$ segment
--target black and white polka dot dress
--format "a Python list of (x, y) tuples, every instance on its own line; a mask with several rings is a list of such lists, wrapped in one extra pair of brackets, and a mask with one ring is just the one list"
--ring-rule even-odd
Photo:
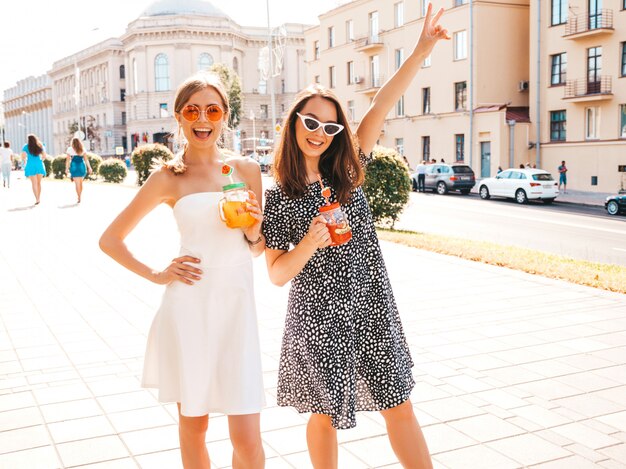
[[(277, 397), (279, 406), (294, 406), (299, 411), (331, 415), (333, 426), (340, 430), (356, 426), (355, 412), (390, 409), (407, 400), (414, 385), (411, 369), (413, 365), (382, 256), (368, 204), (361, 187), (353, 191), (350, 202), (342, 207), (348, 218), (354, 236), (348, 243), (318, 250), (291, 283), (279, 368)], [(287, 250), (299, 243), (306, 234), (312, 220), (324, 204), (320, 183), (310, 184), (303, 198), (289, 199), (278, 184), (267, 190), (263, 229), (268, 249)], [(336, 201), (333, 189), (331, 200)]]

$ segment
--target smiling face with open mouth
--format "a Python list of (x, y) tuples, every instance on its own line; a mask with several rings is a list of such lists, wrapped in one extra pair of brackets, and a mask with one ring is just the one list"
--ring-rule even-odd
[[(328, 148), (331, 144), (334, 137), (326, 134), (322, 126), (320, 126), (313, 131), (309, 130), (305, 125), (302, 118), (298, 118), (296, 122), (295, 130), (298, 146), (306, 157), (320, 157)], [(309, 116), (322, 123), (337, 123), (337, 112), (334, 103), (319, 96), (315, 96), (308, 100), (304, 106), (299, 112), (303, 116)]]
[(185, 103), (180, 112), (176, 112), (176, 118), (190, 147), (199, 147), (204, 148), (215, 144), (221, 134), (222, 128), (227, 115), (223, 111), (224, 105), (218, 92), (213, 87), (207, 87), (191, 95), (189, 101)]

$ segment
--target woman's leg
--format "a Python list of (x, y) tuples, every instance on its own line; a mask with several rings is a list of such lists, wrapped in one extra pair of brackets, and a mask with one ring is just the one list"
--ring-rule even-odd
[(36, 197), (37, 203), (41, 202), (40, 201), (41, 189), (42, 174), (38, 174), (35, 176), (36, 180), (36, 190), (37, 188)]
[(255, 414), (228, 416), (230, 438), (233, 446), (233, 452), (232, 465), (233, 469), (261, 469), (265, 467), (265, 455), (260, 434), (260, 414)]
[(407, 469), (430, 469), (433, 467), (427, 445), (420, 427), (413, 411), (413, 408), (409, 400), (393, 408), (381, 411), (386, 423), (387, 430), (392, 447), (402, 466)]
[(338, 465), (338, 454), (337, 431), (332, 425), (331, 417), (327, 415), (313, 413), (309, 419), (307, 427), (307, 443), (310, 457), (312, 464), (315, 469), (337, 469)]
[(83, 178), (81, 177), (75, 177), (74, 179), (75, 185), (78, 201), (79, 202), (81, 201), (82, 187)]
[(180, 414), (180, 404), (178, 404), (179, 416), (179, 436), (181, 451), (182, 462), (185, 469), (210, 469), (210, 461), (205, 441), (205, 437), (208, 426), (208, 416), (196, 417), (187, 417)]
[(39, 201), (37, 193), (37, 176), (29, 176), (28, 178), (30, 179), (31, 183), (32, 190), (36, 200), (36, 203), (40, 202)]

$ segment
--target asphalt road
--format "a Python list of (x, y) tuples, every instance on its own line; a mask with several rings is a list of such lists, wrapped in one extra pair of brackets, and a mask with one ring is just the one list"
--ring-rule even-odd
[(492, 242), (529, 248), (579, 259), (622, 265), (626, 265), (626, 216), (610, 217), (603, 208), (559, 203), (548, 206), (536, 201), (522, 206), (511, 200), (495, 199), (484, 201), (474, 194), (468, 196), (452, 193), (445, 196), (428, 193), (411, 193), (409, 204), (396, 224), (396, 228)]

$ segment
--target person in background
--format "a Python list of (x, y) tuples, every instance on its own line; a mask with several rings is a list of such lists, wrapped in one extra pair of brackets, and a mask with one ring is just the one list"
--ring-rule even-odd
[(44, 145), (40, 141), (37, 136), (33, 134), (29, 134), (27, 138), (27, 143), (23, 146), (21, 156), (23, 161), (25, 161), (25, 169), (24, 167), (25, 176), (31, 180), (32, 190), (36, 200), (35, 205), (40, 204), (41, 188), (41, 179), (47, 175), (43, 161), (47, 156)]
[(92, 174), (92, 169), (82, 143), (78, 138), (74, 137), (66, 151), (66, 173), (69, 171), (71, 177), (75, 185), (77, 196), (77, 203), (81, 203), (81, 198), (83, 187), (83, 180), (87, 173)]
[(3, 183), (3, 187), (10, 188), (10, 179), (13, 162), (14, 161), (13, 152), (10, 146), (10, 142), (5, 141), (3, 145), (0, 149), (0, 166), (2, 174)]
[(417, 186), (418, 192), (425, 192), (425, 184), (426, 166), (428, 162), (424, 160), (418, 165), (416, 169), (417, 173)]
[(563, 193), (568, 193), (566, 192), (567, 180), (567, 172), (568, 170), (566, 166), (566, 163), (563, 159), (560, 166), (558, 166), (559, 178), (559, 185), (558, 187), (560, 191), (561, 189), (561, 185), (563, 185)]
[(503, 170), (500, 165), (499, 167), (498, 165), (497, 174), (500, 174)]

